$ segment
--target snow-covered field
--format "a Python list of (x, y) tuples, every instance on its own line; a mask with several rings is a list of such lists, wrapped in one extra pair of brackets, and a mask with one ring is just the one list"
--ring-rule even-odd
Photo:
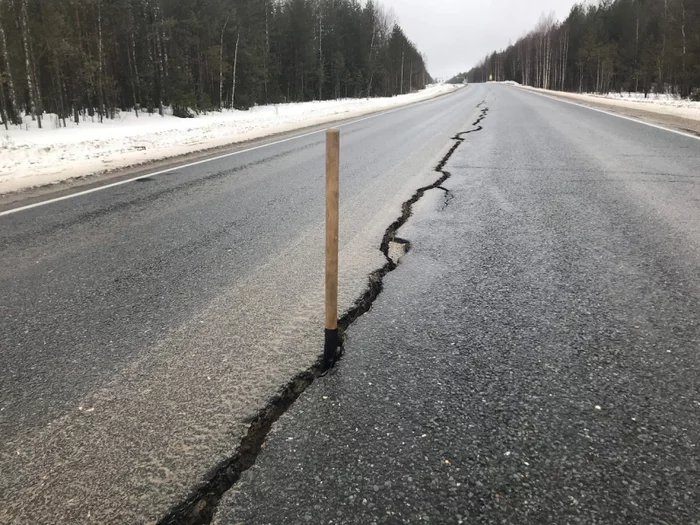
[(459, 86), (437, 84), (419, 92), (389, 98), (355, 99), (259, 106), (246, 111), (232, 111), (214, 112), (191, 119), (180, 119), (176, 117), (142, 114), (137, 118), (134, 113), (122, 114), (116, 119), (99, 123), (96, 118), (83, 121), (78, 125), (68, 122), (68, 128), (59, 128), (54, 115), (46, 115), (41, 131), (29, 117), (22, 127), (11, 127), (9, 131), (0, 128), (0, 194), (110, 171), (244, 141), (346, 118), (351, 118), (432, 98), (456, 90)]

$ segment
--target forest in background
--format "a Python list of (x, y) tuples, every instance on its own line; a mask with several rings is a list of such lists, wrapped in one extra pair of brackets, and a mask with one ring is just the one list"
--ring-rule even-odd
[(671, 93), (700, 100), (700, 0), (603, 0), (598, 3), (582, 3), (573, 7), (567, 19), (562, 22), (555, 21), (553, 15), (543, 16), (535, 29), (502, 51), (492, 53), (472, 69), (453, 78), (451, 82), (485, 82), (492, 75), (495, 81), (509, 80), (533, 87), (569, 91), (606, 93), (615, 92)]
[(426, 69), (426, 61), (389, 12), (373, 0), (362, 4), (357, 0), (0, 0), (0, 117), (4, 126), (21, 124), (26, 117), (41, 121), (43, 113), (55, 113), (64, 126), (67, 118), (78, 122), (83, 115), (112, 118), (120, 111), (163, 113), (166, 106), (181, 117), (224, 108), (247, 108), (257, 104), (320, 100), (347, 97), (392, 96), (420, 89), (432, 81)]

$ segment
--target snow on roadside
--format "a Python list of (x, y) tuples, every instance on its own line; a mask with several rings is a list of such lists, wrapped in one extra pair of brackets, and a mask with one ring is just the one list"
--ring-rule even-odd
[(68, 122), (68, 128), (58, 128), (55, 115), (48, 115), (41, 130), (27, 117), (24, 126), (0, 130), (0, 194), (115, 170), (154, 161), (294, 130), (305, 127), (363, 115), (425, 100), (456, 90), (458, 86), (440, 84), (430, 86), (420, 92), (388, 98), (354, 99), (258, 106), (246, 111), (232, 111), (214, 112), (191, 119), (142, 114), (137, 118), (134, 113), (122, 114), (116, 119), (98, 123), (96, 118), (83, 121), (78, 125)]
[(626, 92), (621, 93), (614, 92), (605, 94), (585, 94), (588, 96), (607, 99), (647, 104), (652, 104), (680, 108), (694, 108), (700, 110), (700, 102), (685, 99), (673, 94), (659, 94), (649, 93), (646, 97), (644, 93)]
[(612, 108), (616, 107), (643, 110), (648, 112), (672, 116), (696, 121), (700, 121), (700, 103), (686, 99), (676, 98), (671, 95), (650, 96), (645, 99), (643, 93), (622, 94), (618, 93), (611, 93), (606, 95), (596, 94), (587, 94), (555, 91), (525, 86), (519, 86), (526, 89), (582, 102), (595, 102), (604, 104)]

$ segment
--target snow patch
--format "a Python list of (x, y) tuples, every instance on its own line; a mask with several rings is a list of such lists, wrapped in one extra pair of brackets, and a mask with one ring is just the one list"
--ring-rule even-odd
[(668, 93), (662, 94), (650, 93), (646, 95), (644, 93), (628, 92), (617, 93), (616, 92), (605, 94), (584, 94), (587, 96), (623, 101), (628, 101), (637, 103), (648, 104), (680, 108), (692, 108), (700, 110), (700, 102), (693, 101), (688, 99), (681, 98), (680, 96)]

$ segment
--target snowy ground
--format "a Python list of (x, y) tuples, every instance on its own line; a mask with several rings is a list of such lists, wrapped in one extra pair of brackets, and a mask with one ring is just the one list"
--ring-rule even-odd
[(69, 122), (67, 128), (58, 128), (55, 116), (47, 115), (40, 131), (28, 117), (23, 126), (0, 131), (0, 194), (116, 170), (158, 160), (258, 138), (305, 127), (363, 115), (424, 100), (455, 90), (458, 86), (440, 84), (431, 86), (420, 92), (389, 98), (355, 99), (260, 106), (247, 111), (232, 111), (216, 112), (190, 119), (143, 114), (138, 118), (132, 113), (120, 115), (117, 119), (100, 124), (96, 119), (89, 119), (77, 125)]
[(648, 109), (652, 106), (685, 109), (692, 110), (687, 114), (700, 114), (695, 112), (700, 112), (700, 102), (697, 102), (681, 98), (679, 96), (670, 94), (656, 94), (650, 93), (645, 97), (644, 93), (629, 93), (625, 92), (621, 93), (614, 92), (606, 94), (574, 94), (580, 97), (587, 99), (603, 99), (620, 102), (633, 105), (642, 104)]
[(700, 122), (700, 103), (667, 94), (661, 95), (650, 94), (646, 99), (643, 93), (610, 93), (605, 95), (597, 94), (585, 94), (553, 91), (521, 86), (526, 89), (553, 95), (577, 101), (602, 104), (611, 108), (638, 110)]
[(620, 93), (614, 92), (603, 95), (593, 95), (596, 96), (620, 100), (625, 100), (674, 106), (679, 107), (700, 107), (700, 102), (696, 102), (681, 98), (680, 96), (668, 93), (664, 94), (652, 93), (645, 94), (640, 92), (624, 92)]

